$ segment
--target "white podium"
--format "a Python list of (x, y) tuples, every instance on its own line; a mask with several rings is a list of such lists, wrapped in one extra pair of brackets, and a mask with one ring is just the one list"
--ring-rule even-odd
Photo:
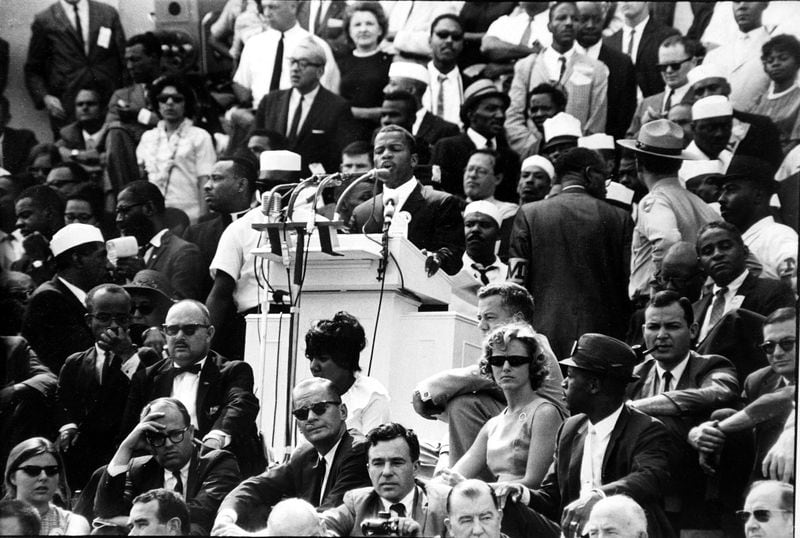
[[(289, 337), (292, 316), (288, 314), (248, 315), (245, 356), (254, 371), (256, 395), (261, 403), (259, 425), (267, 444), (280, 453), (281, 448), (298, 444), (291, 414), (290, 389), (294, 382), (311, 376), (305, 353), (305, 334), (314, 320), (332, 317), (337, 311), (344, 310), (358, 318), (367, 335), (367, 345), (360, 358), (361, 371), (378, 379), (385, 385), (391, 396), (391, 419), (415, 430), (421, 438), (434, 442), (445, 439), (447, 431), (443, 422), (425, 420), (414, 412), (411, 403), (412, 390), (419, 380), (445, 369), (473, 364), (479, 359), (481, 337), (474, 314), (476, 299), (474, 292), (453, 287), (451, 278), (442, 271), (428, 278), (424, 268), (425, 256), (405, 238), (389, 238), (389, 259), (383, 282), (376, 279), (381, 255), (380, 235), (333, 235), (333, 255), (322, 252), (315, 232), (306, 250), (307, 262), (295, 330), (297, 345), (294, 374), (289, 355)], [(254, 251), (255, 255), (282, 265), (283, 257), (268, 247)], [(437, 311), (419, 311), (422, 305), (438, 305)], [(291, 269), (294, 270), (296, 250), (290, 246)], [(284, 271), (282, 287), (287, 283)], [(258, 230), (268, 225), (254, 225)]]

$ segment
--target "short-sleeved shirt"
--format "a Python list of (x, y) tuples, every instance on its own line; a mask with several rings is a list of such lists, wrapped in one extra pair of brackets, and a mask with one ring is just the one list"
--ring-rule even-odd
[(342, 395), (342, 402), (346, 405), (348, 414), (346, 422), (348, 429), (355, 429), (364, 433), (382, 424), (390, 422), (389, 402), (390, 398), (387, 389), (376, 379), (356, 372), (356, 378), (349, 390)]
[(745, 244), (761, 263), (763, 267), (761, 276), (765, 278), (784, 279), (792, 281), (792, 287), (796, 290), (798, 246), (798, 234), (790, 227), (776, 222), (771, 215), (758, 221), (751, 226), (741, 235)]
[[(513, 44), (519, 44), (530, 21), (529, 15), (524, 10), (509, 15), (505, 15), (500, 17), (492, 23), (486, 31), (486, 35), (495, 37), (503, 41)], [(552, 35), (547, 28), (549, 20), (549, 11), (546, 10), (534, 16), (533, 18), (529, 42), (524, 45), (529, 46), (533, 43), (538, 40), (541, 45), (548, 48), (552, 42)]]

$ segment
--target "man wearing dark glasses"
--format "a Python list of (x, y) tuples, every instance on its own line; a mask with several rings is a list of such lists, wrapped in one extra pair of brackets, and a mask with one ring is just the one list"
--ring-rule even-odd
[(755, 483), (749, 492), (744, 504), (744, 510), (736, 512), (744, 525), (745, 534), (749, 538), (789, 538), (793, 536), (794, 520), (794, 488), (791, 484), (770, 480)]
[(331, 508), (341, 504), (345, 491), (369, 485), (366, 455), (367, 442), (360, 432), (346, 429), (347, 410), (331, 381), (323, 378), (311, 378), (298, 383), (293, 390), (293, 414), (300, 430), (307, 441), (295, 450), (288, 463), (271, 468), (266, 472), (243, 482), (223, 501), (213, 529), (214, 535), (235, 535), (242, 527), (260, 529), (264, 527), (268, 513), (277, 502), (284, 498), (299, 497), (320, 508)]
[[(176, 398), (159, 398), (143, 408), (140, 421), (122, 442), (100, 479), (95, 502), (95, 511), (102, 520), (127, 521), (133, 500), (139, 495), (155, 488), (164, 488), (173, 491), (185, 500), (189, 508), (191, 534), (208, 535), (219, 504), (225, 496), (241, 479), (235, 457), (226, 450), (203, 451), (202, 446), (195, 439), (195, 430), (186, 407)], [(151, 455), (134, 457), (134, 452), (147, 450)]]
[(181, 401), (187, 409), (198, 438), (209, 448), (223, 448), (235, 453), (244, 477), (256, 474), (264, 470), (264, 458), (255, 422), (260, 405), (253, 393), (254, 378), (251, 367), (243, 361), (229, 361), (209, 348), (215, 329), (210, 323), (208, 311), (203, 304), (192, 300), (184, 300), (175, 304), (168, 312), (163, 329), (166, 334), (167, 358), (136, 374), (132, 380), (129, 398), (123, 419), (122, 436), (133, 430), (141, 410), (149, 402), (158, 397), (173, 397)]

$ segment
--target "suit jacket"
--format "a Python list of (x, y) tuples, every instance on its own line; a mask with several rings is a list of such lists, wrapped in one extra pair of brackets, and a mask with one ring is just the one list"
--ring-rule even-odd
[(73, 122), (60, 129), (59, 134), (60, 138), (56, 143), (57, 146), (72, 149), (79, 149), (81, 150), (86, 149), (81, 127), (75, 122)]
[[(341, 0), (332, 0), (329, 5), (323, 17), (320, 18), (319, 23), (314, 29), (314, 34), (326, 41), (330, 46), (333, 53), (337, 58), (350, 50), (351, 47), (346, 38), (346, 30), (344, 26), (344, 21), (346, 14), (347, 5), (345, 1)], [(302, 2), (299, 6), (297, 14), (298, 23), (305, 29), (311, 32), (311, 26), (309, 22), (311, 2)]]
[(763, 340), (763, 323), (765, 316), (740, 307), (727, 312), (699, 344), (696, 349), (697, 353), (704, 355), (714, 354), (723, 356), (729, 359), (735, 366), (740, 386), (744, 386), (746, 378), (754, 371), (768, 365), (767, 358), (759, 346)]
[[(664, 495), (671, 486), (674, 469), (672, 457), (673, 441), (662, 423), (637, 410), (624, 406), (612, 433), (603, 458), (601, 482), (601, 489), (606, 495), (623, 494), (630, 496), (645, 509), (648, 517), (648, 536), (670, 537), (674, 535), (662, 507)], [(558, 433), (554, 460), (539, 489), (531, 491), (530, 507), (553, 521), (560, 521), (562, 509), (580, 496), (580, 470), (589, 421), (585, 414), (577, 414), (563, 423)]]
[[(458, 201), (455, 197), (418, 184), (401, 209), (412, 216), (408, 226), (408, 239), (419, 249), (438, 253), (442, 263), (441, 267), (447, 274), (454, 275), (460, 270), (462, 263), (462, 256), (465, 249), (464, 228)], [(381, 233), (383, 226), (383, 192), (375, 197), (363, 202), (355, 208), (348, 224), (349, 233)]]
[[(322, 520), (326, 528), (340, 536), (363, 536), (361, 529), (361, 524), (365, 519), (376, 518), (379, 511), (383, 511), (383, 505), (379, 497), (372, 487), (364, 487), (349, 491), (345, 493), (342, 505), (326, 511), (322, 515)], [(447, 516), (446, 501), (449, 488), (435, 483), (431, 483), (424, 486), (418, 482), (418, 492), (415, 498), (413, 512), (410, 516), (420, 525), (421, 529), (418, 534), (422, 536), (439, 536), (444, 534), (445, 529), (444, 520)]]
[(3, 129), (2, 150), (2, 160), (1, 167), (13, 174), (17, 174), (25, 171), (28, 158), (31, 149), (38, 143), (34, 133), (26, 129), (14, 129), (7, 127)]
[(597, 332), (624, 339), (627, 322), (630, 317), (630, 302), (626, 293), (630, 267), (630, 251), (633, 223), (629, 213), (589, 194), (585, 190), (569, 189), (549, 199), (524, 205), (517, 214), (512, 231), (509, 252), (509, 260), (519, 259), (527, 263), (527, 278), (522, 282), (539, 302), (549, 307), (534, 310), (533, 325), (549, 338), (557, 357), (568, 356), (576, 339), (585, 332)]
[[(792, 409), (792, 404), (788, 402), (783, 408), (774, 409), (774, 415), (756, 425), (755, 429), (756, 451), (754, 472), (762, 479), (764, 478), (761, 473), (761, 463), (769, 450), (774, 444), (783, 431), (787, 419)], [(744, 384), (743, 397), (746, 403), (751, 403), (763, 396), (773, 393), (784, 386), (782, 377), (773, 370), (769, 365), (754, 372), (748, 376)]]
[(159, 271), (165, 275), (170, 281), (172, 288), (179, 299), (187, 298), (200, 300), (205, 298), (201, 296), (201, 288), (204, 281), (204, 272), (200, 250), (196, 245), (190, 243), (168, 231), (162, 236), (160, 246), (156, 248), (147, 262), (145, 268)]
[(85, 321), (86, 308), (64, 284), (56, 277), (40, 285), (31, 297), (23, 320), (22, 334), (28, 341), (44, 364), (53, 372), (60, 372), (62, 366), (68, 356), (92, 346), (94, 342), (91, 332)]
[(459, 135), (460, 131), (459, 126), (453, 123), (449, 122), (438, 116), (426, 111), (417, 133), (415, 135), (417, 139), (425, 142), (430, 148), (442, 138), (450, 137)]
[(289, 461), (271, 468), (259, 475), (249, 478), (237, 486), (226, 498), (220, 506), (220, 510), (228, 508), (237, 512), (238, 516), (237, 523), (259, 529), (264, 527), (265, 519), (252, 516), (261, 509), (270, 510), (276, 503), (285, 498), (297, 497), (302, 498), (321, 510), (332, 508), (341, 505), (345, 492), (370, 485), (367, 469), (366, 453), (368, 445), (363, 435), (355, 429), (344, 433), (334, 456), (325, 490), (322, 494), (322, 502), (313, 496), (321, 485), (317, 483), (316, 467), (319, 459), (317, 450), (310, 443), (304, 443), (295, 449)]
[[(208, 355), (201, 371), (196, 401), (196, 414), (198, 422), (197, 435), (201, 438), (214, 429), (221, 430), (232, 436), (231, 445), (226, 448), (236, 455), (243, 473), (247, 476), (263, 470), (263, 451), (260, 446), (255, 422), (260, 403), (253, 393), (254, 378), (251, 366), (243, 361), (227, 361), (212, 350)], [(174, 376), (171, 359), (165, 359), (139, 372), (133, 376), (122, 423), (122, 436), (127, 435), (139, 421), (139, 414), (146, 404), (156, 398), (171, 396)]]
[(636, 87), (636, 74), (634, 66), (629, 57), (623, 53), (603, 44), (600, 49), (598, 59), (606, 65), (609, 71), (608, 82), (608, 108), (610, 112), (607, 116), (605, 132), (611, 135), (616, 139), (624, 138), (627, 129), (633, 117), (637, 102)]
[[(746, 128), (747, 132), (734, 149), (734, 155), (747, 155), (759, 158), (770, 163), (777, 172), (783, 160), (783, 155), (780, 144), (780, 135), (778, 129), (769, 117), (761, 115), (742, 112), (734, 109), (733, 118), (741, 122), (739, 128)], [(737, 128), (735, 124), (734, 135)]]
[[(463, 198), (463, 174), (469, 159), (469, 155), (477, 148), (465, 132), (457, 135), (439, 140), (434, 146), (432, 152), (431, 164), (439, 165), (441, 172), (441, 188), (447, 192)], [(518, 155), (509, 147), (504, 137), (499, 135), (496, 139), (498, 144), (496, 148), (502, 167), (503, 179), (495, 192), (495, 197), (500, 200), (515, 203), (519, 200), (516, 190), (519, 177), (520, 163)]]
[[(608, 86), (609, 70), (605, 64), (581, 53), (574, 52), (567, 61), (562, 83), (568, 96), (565, 112), (580, 120), (582, 129), (585, 134), (605, 132), (608, 107)], [(510, 144), (524, 134), (525, 124), (529, 93), (533, 88), (542, 83), (553, 83), (545, 64), (543, 54), (532, 54), (516, 62), (514, 69), (514, 75), (509, 92), (511, 103), (507, 111), (505, 126)]]
[[(310, 163), (320, 162), (328, 172), (337, 171), (341, 158), (341, 150), (354, 139), (356, 130), (350, 106), (346, 101), (321, 86), (298, 133), (296, 140), (289, 142), (289, 150), (299, 153), (302, 158), (302, 171), (306, 172)], [(292, 89), (270, 92), (261, 99), (256, 112), (255, 128), (268, 128), (288, 137), (289, 104)]]
[[(658, 49), (661, 43), (668, 37), (680, 33), (674, 28), (664, 25), (651, 16), (644, 28), (637, 51), (635, 66), (637, 82), (644, 98), (664, 90), (664, 83), (657, 66), (658, 62)], [(623, 53), (628, 45), (622, 43), (623, 31), (621, 27), (616, 33), (604, 39), (604, 44)]]
[[(37, 108), (44, 108), (44, 95), (50, 94), (60, 98), (70, 122), (74, 117), (74, 100), (80, 87), (88, 83), (100, 84), (109, 93), (121, 85), (124, 64), (123, 60), (125, 37), (116, 9), (103, 3), (89, 0), (89, 30), (88, 55), (81, 45), (80, 38), (59, 2), (55, 2), (35, 16), (32, 26), (27, 58), (24, 69), (27, 88)], [(100, 31), (104, 28), (111, 33), (106, 47), (100, 46), (99, 39)]]
[(195, 244), (199, 248), (204, 272), (203, 285), (201, 286), (200, 297), (206, 297), (210, 291), (213, 283), (208, 270), (215, 255), (219, 240), (224, 230), (227, 225), (220, 214), (213, 218), (190, 225), (183, 234), (183, 239), (188, 242)]
[(645, 112), (651, 109), (659, 113), (661, 112), (662, 105), (665, 95), (665, 90), (656, 94), (646, 97), (638, 104), (625, 134), (625, 138), (636, 138), (637, 135), (642, 125), (642, 118)]
[[(213, 450), (201, 456), (196, 445), (190, 463), (187, 485), (185, 483), (185, 499), (189, 509), (191, 528), (191, 535), (209, 535), (220, 503), (242, 478), (235, 458), (230, 452), (223, 450)], [(130, 462), (126, 472), (112, 477), (106, 469), (101, 476), (95, 499), (95, 511), (99, 518), (108, 518), (128, 514), (135, 497), (150, 490), (164, 486), (164, 468), (160, 466), (153, 456), (134, 457)]]

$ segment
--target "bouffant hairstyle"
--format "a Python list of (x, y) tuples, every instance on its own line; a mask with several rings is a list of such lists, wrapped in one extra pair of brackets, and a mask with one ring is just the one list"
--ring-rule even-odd
[(480, 372), (494, 380), (492, 368), (488, 362), (495, 350), (505, 351), (512, 340), (516, 340), (522, 343), (525, 347), (531, 360), (529, 367), (529, 377), (532, 389), (537, 390), (548, 376), (549, 370), (541, 347), (536, 339), (536, 332), (529, 324), (516, 322), (497, 327), (488, 334), (483, 344), (483, 357), (480, 362)]
[(365, 331), (357, 319), (346, 312), (341, 311), (336, 313), (332, 319), (318, 320), (314, 322), (305, 337), (306, 345), (306, 357), (310, 359), (328, 354), (337, 365), (351, 372), (360, 371), (359, 360), (359, 355), (366, 345)]

